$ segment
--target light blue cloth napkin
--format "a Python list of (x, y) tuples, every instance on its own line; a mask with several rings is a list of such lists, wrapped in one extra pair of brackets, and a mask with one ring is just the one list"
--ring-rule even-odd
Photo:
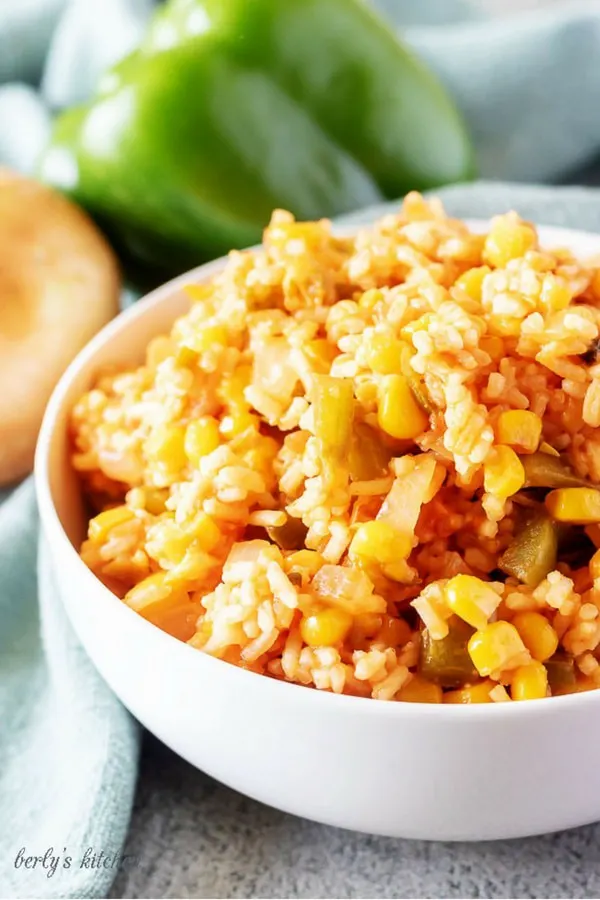
[(41, 76), (48, 47), (54, 30), (68, 0), (0, 0), (0, 83), (11, 80), (24, 81), (35, 85)]
[(463, 110), (475, 141), (480, 175), (488, 178), (549, 183), (568, 176), (600, 154), (600, 0), (570, 0), (549, 8), (527, 13), (519, 13), (492, 21), (465, 21), (446, 27), (411, 28), (406, 35), (415, 50), (439, 75)]
[(38, 542), (38, 519), (31, 478), (0, 506), (0, 897), (26, 898), (105, 897), (117, 872), (137, 862), (119, 857), (127, 830), (135, 783), (140, 730), (95, 671), (75, 638), (59, 600), (55, 578), (43, 541)]

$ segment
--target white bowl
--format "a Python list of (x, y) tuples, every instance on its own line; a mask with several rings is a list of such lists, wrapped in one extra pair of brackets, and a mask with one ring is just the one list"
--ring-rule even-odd
[[(139, 721), (179, 755), (218, 780), (276, 808), (325, 823), (366, 832), (420, 839), (471, 840), (518, 837), (576, 826), (600, 819), (600, 691), (529, 702), (466, 706), (393, 703), (330, 694), (266, 678), (219, 661), (175, 640), (134, 613), (101, 584), (80, 560), (76, 549), (86, 529), (79, 486), (69, 464), (66, 427), (70, 409), (103, 366), (138, 363), (150, 338), (166, 330), (188, 305), (180, 286), (212, 276), (224, 263), (217, 260), (166, 284), (104, 328), (69, 367), (50, 400), (41, 431), (36, 460), (37, 493), (44, 531), (59, 575), (64, 603), (74, 629), (100, 674)], [(600, 252), (600, 236), (542, 227), (541, 239), (548, 246), (566, 246), (583, 255)]]

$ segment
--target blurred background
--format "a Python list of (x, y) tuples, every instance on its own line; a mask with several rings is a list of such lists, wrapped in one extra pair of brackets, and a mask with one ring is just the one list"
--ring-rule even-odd
[(476, 3), (489, 13), (495, 15), (505, 15), (517, 11), (523, 11), (528, 9), (532, 9), (551, 4), (567, 3), (571, 0), (475, 0)]
[[(466, 119), (477, 152), (478, 174), (486, 178), (541, 182), (586, 182), (597, 180), (590, 166), (600, 151), (600, 128), (595, 115), (600, 78), (595, 61), (600, 50), (600, 3), (596, 0), (364, 0), (381, 13), (394, 30), (441, 79)], [(50, 132), (52, 117), (61, 110), (91, 98), (104, 71), (140, 44), (158, 0), (104, 0), (100, 5), (92, 0), (0, 0), (0, 161), (24, 172), (32, 172)]]
[(509, 14), (515, 11), (521, 11), (551, 4), (567, 3), (571, 0), (474, 0), (490, 14), (498, 15)]
[[(595, 53), (600, 50), (600, 3), (596, 0), (364, 0), (385, 16), (388, 23), (439, 75), (466, 116), (479, 151), (479, 174), (488, 177), (536, 181), (577, 180), (576, 169), (589, 159), (598, 142), (595, 124), (581, 125), (580, 118), (591, 117), (600, 75), (595, 75)], [(32, 170), (50, 127), (51, 114), (91, 97), (103, 70), (137, 47), (148, 27), (148, 21), (161, 0), (103, 0), (102, 5), (89, 0), (0, 0), (0, 161), (25, 171)], [(510, 135), (506, 128), (523, 125), (524, 114), (536, 127), (541, 146), (534, 161), (530, 134)], [(490, 129), (490, 110), (498, 123), (493, 142), (502, 144), (494, 156), (483, 140)], [(556, 133), (547, 141), (549, 130), (561, 131), (560, 142)], [(40, 92), (19, 90), (24, 84)]]

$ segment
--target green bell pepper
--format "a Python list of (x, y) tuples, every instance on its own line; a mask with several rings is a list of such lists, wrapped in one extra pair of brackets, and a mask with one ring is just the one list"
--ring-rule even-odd
[(472, 176), (472, 149), (461, 118), (439, 83), (361, 0), (171, 0), (157, 11), (142, 46), (105, 75), (92, 102), (61, 115), (40, 165), (40, 178), (70, 195), (93, 214), (120, 246), (140, 262), (168, 271), (180, 271), (231, 249), (257, 242), (273, 208), (283, 207), (303, 219), (331, 216), (416, 189), (426, 189)]

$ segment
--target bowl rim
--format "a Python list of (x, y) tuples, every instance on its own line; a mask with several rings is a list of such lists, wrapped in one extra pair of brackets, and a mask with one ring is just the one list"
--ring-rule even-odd
[[(229, 257), (224, 256), (194, 268), (160, 285), (107, 323), (79, 352), (67, 368), (54, 388), (45, 411), (36, 447), (34, 466), (35, 489), (44, 538), (48, 540), (47, 534), (52, 532), (52, 543), (58, 541), (71, 564), (106, 596), (106, 601), (132, 617), (132, 626), (140, 629), (140, 640), (153, 633), (155, 641), (165, 642), (165, 652), (184, 652), (197, 659), (197, 664), (215, 668), (213, 677), (225, 676), (241, 680), (248, 688), (253, 678), (256, 689), (266, 691), (295, 691), (297, 701), (323, 704), (323, 712), (338, 707), (340, 712), (395, 716), (404, 721), (423, 716), (463, 723), (485, 720), (490, 716), (542, 716), (558, 714), (561, 709), (575, 709), (600, 702), (600, 689), (520, 702), (469, 704), (434, 704), (410, 702), (379, 702), (369, 697), (359, 697), (311, 688), (297, 683), (269, 677), (240, 667), (203, 653), (170, 635), (137, 614), (108, 589), (85, 564), (66, 533), (55, 505), (49, 479), (49, 463), (56, 421), (59, 417), (74, 380), (115, 335), (166, 302), (186, 285), (209, 278), (221, 271)], [(596, 242), (600, 253), (600, 234), (582, 230), (540, 225), (536, 223), (542, 242), (561, 247), (563, 242)], [(351, 226), (334, 225), (334, 232), (340, 235), (351, 234), (372, 222), (375, 217), (357, 223), (355, 213)], [(489, 219), (465, 218), (465, 223), (474, 231), (483, 232), (489, 225)]]

